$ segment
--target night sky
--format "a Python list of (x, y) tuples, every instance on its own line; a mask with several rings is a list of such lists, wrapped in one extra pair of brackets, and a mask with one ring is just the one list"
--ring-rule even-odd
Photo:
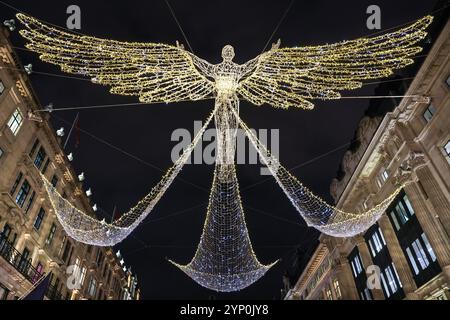
[[(279, 299), (283, 275), (291, 264), (297, 246), (306, 251), (317, 244), (318, 232), (305, 226), (299, 215), (273, 180), (259, 175), (260, 165), (239, 165), (237, 169), (250, 236), (259, 260), (265, 264), (282, 259), (266, 276), (244, 291), (231, 294), (217, 294), (201, 287), (168, 262), (167, 257), (183, 264), (190, 262), (200, 238), (214, 167), (206, 165), (188, 165), (144, 223), (118, 247), (124, 255), (126, 262), (138, 276), (143, 299), (206, 299), (210, 298), (247, 299)], [(135, 159), (81, 132), (79, 149), (74, 149), (75, 139), (70, 140), (67, 150), (75, 155), (74, 166), (77, 172), (84, 171), (87, 177), (84, 186), (93, 190), (93, 202), (111, 215), (115, 205), (123, 213), (138, 201), (159, 181), (163, 172), (171, 166), (171, 150), (177, 143), (171, 141), (171, 133), (178, 128), (185, 128), (192, 132), (195, 120), (204, 120), (212, 110), (213, 100), (165, 105), (135, 106), (80, 112), (80, 128), (131, 154)], [(243, 63), (260, 53), (291, 0), (275, 1), (190, 1), (172, 0), (171, 4), (196, 54), (210, 62), (219, 63), (222, 46), (230, 44), (236, 48), (236, 62)], [(241, 101), (241, 117), (251, 128), (280, 129), (280, 160), (286, 168), (296, 167), (344, 145), (352, 140), (358, 123), (369, 104), (369, 100), (317, 101), (315, 111), (275, 109), (269, 106), (256, 107)], [(366, 26), (366, 7), (377, 3), (382, 9), (382, 28), (387, 29), (420, 18), (433, 10), (436, 1), (413, 1), (409, 0), (385, 1), (360, 0), (346, 1), (304, 1), (296, 0), (272, 41), (282, 38), (282, 46), (315, 45), (351, 39), (373, 33)], [(185, 42), (166, 5), (164, 0), (144, 1), (45, 1), (9, 0), (8, 3), (40, 19), (62, 26), (66, 25), (66, 8), (72, 4), (80, 5), (82, 12), (82, 33), (116, 40), (169, 43)], [(30, 79), (43, 106), (51, 102), (58, 108), (138, 102), (136, 97), (122, 97), (109, 94), (107, 88), (84, 81), (33, 74)], [(329, 186), (339, 167), (345, 148), (296, 169), (292, 172), (317, 194), (330, 201)], [(23, 64), (32, 63), (36, 71), (62, 74), (57, 67), (41, 63), (35, 54), (18, 50)], [(52, 120), (56, 128), (64, 126), (67, 132), (71, 126), (60, 119), (70, 122), (76, 117), (76, 111), (54, 112)], [(374, 84), (344, 95), (373, 95)], [(14, 12), (0, 4), (0, 21), (11, 18)], [(23, 47), (23, 41), (15, 31), (11, 37), (15, 46)]]

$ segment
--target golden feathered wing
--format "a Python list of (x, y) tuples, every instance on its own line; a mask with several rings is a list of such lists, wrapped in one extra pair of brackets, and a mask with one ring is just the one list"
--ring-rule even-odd
[(204, 99), (213, 95), (214, 84), (205, 77), (196, 69), (188, 52), (180, 47), (154, 43), (130, 43), (79, 35), (63, 31), (45, 24), (34, 18), (18, 13), (17, 18), (27, 27), (19, 33), (28, 40), (27, 48), (40, 54), (40, 58), (44, 61), (60, 66), (62, 71), (91, 77), (94, 82), (105, 85), (111, 86), (111, 93), (126, 95), (138, 96), (141, 102), (150, 103), (183, 101)]
[(391, 75), (395, 69), (401, 68), (413, 63), (412, 58), (423, 49), (415, 45), (427, 35), (425, 30), (434, 19), (430, 16), (426, 16), (413, 24), (391, 33), (369, 38), (364, 38), (319, 46), (313, 46), (289, 48), (275, 48), (261, 56), (255, 71), (243, 80), (238, 89), (240, 96), (256, 105), (268, 104), (280, 108), (297, 107), (312, 109), (315, 105), (309, 100), (318, 99), (328, 100), (341, 98), (340, 91), (360, 88), (362, 84), (361, 80), (383, 78)]

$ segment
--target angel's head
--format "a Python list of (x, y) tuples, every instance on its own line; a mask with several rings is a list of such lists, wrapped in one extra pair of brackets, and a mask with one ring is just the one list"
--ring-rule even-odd
[(222, 53), (222, 57), (224, 60), (225, 61), (230, 62), (234, 59), (235, 55), (234, 49), (231, 45), (227, 45), (223, 48)]

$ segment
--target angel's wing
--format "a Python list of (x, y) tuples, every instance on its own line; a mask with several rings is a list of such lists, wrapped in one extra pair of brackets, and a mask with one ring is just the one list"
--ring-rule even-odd
[(278, 49), (276, 48), (262, 55), (253, 73), (246, 77), (240, 84), (238, 90), (241, 96), (256, 105), (261, 105), (265, 103), (281, 108), (298, 107), (309, 109), (315, 108), (310, 99), (337, 99), (341, 97), (339, 91), (360, 88), (362, 84), (361, 80), (386, 77), (392, 74), (395, 69), (401, 68), (413, 63), (412, 58), (423, 49), (414, 45), (427, 36), (425, 30), (433, 19), (430, 15), (409, 26), (392, 33), (370, 38), (364, 38), (327, 45)]
[(60, 66), (63, 71), (91, 77), (94, 82), (112, 87), (111, 92), (117, 94), (139, 96), (141, 102), (155, 103), (160, 102), (174, 102), (186, 100), (198, 100), (211, 97), (214, 90), (214, 84), (201, 74), (193, 64), (191, 56), (183, 48), (169, 45), (152, 43), (129, 43), (78, 35), (62, 31), (41, 22), (34, 18), (19, 13), (17, 17), (27, 28), (19, 33), (29, 41), (26, 47), (40, 54), (41, 60)]

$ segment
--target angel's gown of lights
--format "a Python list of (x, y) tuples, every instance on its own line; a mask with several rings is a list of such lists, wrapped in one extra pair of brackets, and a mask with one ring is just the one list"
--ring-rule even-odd
[(201, 285), (212, 290), (223, 292), (230, 292), (244, 289), (262, 277), (274, 264), (266, 266), (261, 264), (254, 253), (246, 226), (244, 212), (242, 207), (235, 167), (235, 161), (236, 139), (238, 127), (238, 122), (234, 112), (239, 113), (239, 100), (235, 92), (231, 90), (219, 91), (216, 101), (216, 108), (215, 121), (217, 133), (217, 143), (216, 164), (207, 213), (202, 236), (194, 258), (188, 265), (184, 266), (174, 263), (183, 271)]

